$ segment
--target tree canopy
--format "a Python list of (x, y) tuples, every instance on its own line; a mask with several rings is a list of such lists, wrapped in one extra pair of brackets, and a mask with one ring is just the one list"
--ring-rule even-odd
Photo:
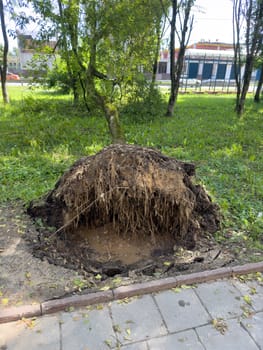
[[(84, 100), (88, 110), (92, 110), (98, 107), (105, 113), (109, 126), (117, 122), (116, 107), (123, 96), (129, 97), (140, 95), (145, 86), (145, 72), (151, 73), (156, 57), (156, 49), (159, 53), (158, 44), (160, 40), (160, 24), (163, 13), (163, 8), (159, 0), (134, 1), (122, 0), (94, 0), (90, 1), (82, 0), (52, 0), (43, 1), (31, 0), (28, 3), (37, 14), (37, 20), (40, 38), (49, 39), (54, 36), (57, 41), (57, 48), (60, 54), (60, 64), (64, 65), (68, 78), (67, 82), (74, 95), (74, 102), (78, 102), (80, 98)], [(119, 129), (110, 127), (111, 133)], [(112, 135), (113, 137), (119, 139), (120, 135)]]

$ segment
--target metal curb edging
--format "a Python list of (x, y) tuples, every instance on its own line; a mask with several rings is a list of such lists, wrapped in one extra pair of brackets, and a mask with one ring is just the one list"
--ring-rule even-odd
[(65, 310), (71, 307), (80, 307), (113, 301), (130, 297), (162, 291), (183, 285), (188, 285), (216, 280), (219, 279), (232, 277), (236, 275), (243, 275), (256, 272), (263, 272), (263, 262), (251, 263), (239, 266), (222, 268), (173, 277), (169, 277), (157, 280), (134, 284), (126, 286), (121, 286), (111, 290), (105, 291), (101, 291), (84, 295), (77, 295), (55, 300), (44, 301), (44, 302), (31, 305), (26, 305), (15, 307), (10, 307), (0, 310), (0, 324), (19, 320), (23, 318), (28, 318), (41, 316)]

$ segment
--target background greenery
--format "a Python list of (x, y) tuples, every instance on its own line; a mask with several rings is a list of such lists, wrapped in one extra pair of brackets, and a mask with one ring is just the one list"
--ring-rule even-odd
[[(220, 205), (224, 218), (222, 228), (218, 238), (226, 235), (234, 239), (254, 240), (254, 244), (260, 247), (263, 242), (263, 110), (262, 104), (254, 104), (252, 98), (248, 98), (246, 111), (242, 117), (238, 119), (234, 111), (235, 95), (188, 95), (180, 95), (173, 118), (164, 117), (167, 102), (165, 97), (156, 96), (143, 103), (134, 101), (121, 109), (121, 121), (127, 142), (157, 148), (167, 155), (186, 161), (193, 161), (197, 167), (196, 181), (203, 184), (216, 202)], [(10, 87), (11, 105), (0, 104), (0, 202), (14, 201), (19, 199), (26, 203), (50, 190), (64, 171), (78, 158), (95, 153), (110, 143), (107, 124), (103, 116), (88, 116), (85, 108), (74, 106), (70, 96), (38, 90), (31, 91), (28, 87)]]

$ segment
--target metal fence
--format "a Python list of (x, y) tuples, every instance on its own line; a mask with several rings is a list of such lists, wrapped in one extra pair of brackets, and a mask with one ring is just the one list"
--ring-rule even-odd
[[(184, 62), (183, 74), (180, 80), (180, 92), (191, 90), (197, 91), (220, 92), (220, 91), (229, 93), (236, 91), (235, 68), (233, 58), (227, 51), (219, 54), (216, 51), (212, 54), (206, 55), (194, 54), (185, 57)], [(157, 77), (159, 86), (169, 87), (170, 83), (170, 76), (168, 72), (169, 70), (167, 65), (165, 72), (164, 66), (165, 62), (161, 62), (162, 73), (160, 71)], [(256, 89), (260, 74), (260, 69), (255, 69), (252, 74), (250, 88), (251, 93)], [(241, 68), (241, 75), (243, 72), (243, 68)], [(168, 61), (165, 63), (168, 65)]]

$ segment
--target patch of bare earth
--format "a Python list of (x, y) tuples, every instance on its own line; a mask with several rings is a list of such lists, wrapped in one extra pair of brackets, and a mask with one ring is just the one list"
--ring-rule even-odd
[(29, 237), (34, 242), (38, 238), (38, 233), (31, 220), (26, 214), (22, 205), (19, 203), (16, 205), (10, 205), (0, 206), (0, 307), (12, 305), (19, 305), (23, 303), (31, 303), (61, 296), (76, 289), (75, 280), (82, 277), (74, 270), (51, 264), (45, 259), (39, 259), (33, 256), (32, 244), (28, 242)]

